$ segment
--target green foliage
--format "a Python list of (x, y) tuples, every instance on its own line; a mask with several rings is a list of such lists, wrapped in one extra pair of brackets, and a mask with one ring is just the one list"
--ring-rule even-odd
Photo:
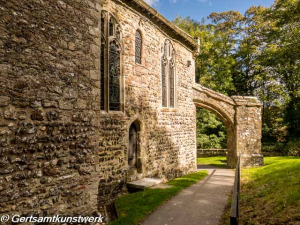
[(287, 105), (284, 117), (284, 120), (288, 127), (288, 132), (290, 136), (290, 138), (298, 138), (300, 135), (300, 96), (298, 97), (293, 97)]
[(172, 187), (167, 189), (147, 189), (143, 191), (125, 195), (118, 199), (116, 203), (120, 218), (110, 223), (113, 225), (121, 224), (119, 225), (133, 225), (137, 224), (147, 215), (154, 211), (157, 207), (165, 202), (185, 188), (186, 188), (196, 183), (200, 180), (207, 176), (207, 171), (202, 171), (190, 174), (167, 182), (167, 184), (172, 185)]
[(300, 156), (300, 139), (291, 139), (291, 140), (287, 142), (288, 143), (284, 145), (284, 150), (282, 151), (284, 151), (286, 155), (293, 156)]
[(198, 148), (205, 149), (224, 149), (226, 148), (227, 140), (227, 134), (226, 129), (222, 121), (219, 119), (212, 113), (204, 109), (197, 109), (197, 144)]
[[(207, 87), (227, 95), (257, 95), (263, 103), (263, 128), (262, 133), (264, 142), (287, 142), (291, 139), (300, 138), (300, 14), (300, 0), (276, 0), (272, 6), (267, 8), (261, 6), (249, 8), (244, 16), (234, 11), (213, 13), (207, 17), (208, 21), (203, 20), (199, 22), (186, 18), (177, 17), (174, 22), (178, 26), (192, 35), (201, 37), (201, 53), (196, 59), (196, 81)], [(203, 142), (206, 147), (210, 141), (214, 147), (218, 145), (219, 134), (215, 132), (198, 134), (198, 140)], [(201, 130), (206, 130), (205, 126), (212, 126), (201, 122), (196, 126)], [(211, 115), (206, 114), (208, 119), (212, 119)]]

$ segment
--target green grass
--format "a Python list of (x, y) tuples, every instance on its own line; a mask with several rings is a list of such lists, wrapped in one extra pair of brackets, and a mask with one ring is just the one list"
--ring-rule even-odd
[(124, 225), (133, 225), (137, 224), (147, 215), (154, 211), (157, 207), (165, 202), (185, 188), (186, 188), (196, 183), (200, 180), (207, 176), (207, 171), (202, 171), (190, 174), (170, 181), (165, 183), (173, 186), (168, 189), (147, 189), (143, 191), (125, 195), (118, 199), (116, 203), (120, 218), (112, 222), (111, 224), (115, 225), (119, 224)]
[(215, 157), (199, 158), (197, 158), (197, 164), (201, 164), (215, 166), (223, 168), (228, 168), (226, 164), (227, 158), (226, 160), (226, 156), (215, 156)]
[(264, 157), (265, 166), (257, 168), (242, 169), (242, 185), (240, 206), (241, 224), (300, 224), (300, 157)]

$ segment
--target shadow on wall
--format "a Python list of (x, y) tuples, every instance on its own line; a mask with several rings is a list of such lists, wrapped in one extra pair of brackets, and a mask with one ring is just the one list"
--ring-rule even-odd
[[(0, 93), (0, 195), (2, 200), (0, 204), (0, 214), (53, 215), (92, 215), (100, 212), (109, 218), (109, 208), (116, 197), (126, 191), (125, 184), (128, 177), (128, 130), (133, 118), (139, 118), (144, 127), (141, 129), (140, 146), (142, 170), (145, 176), (171, 179), (195, 169), (195, 140), (189, 140), (195, 136), (195, 109), (194, 104), (189, 114), (178, 111), (158, 112), (156, 103), (152, 106), (146, 96), (152, 95), (148, 89), (143, 87), (128, 87), (126, 91), (127, 97), (126, 112), (108, 114), (100, 111), (99, 64), (100, 60), (99, 31), (100, 12), (95, 0), (81, 1), (38, 1), (3, 1), (2, 8), (4, 27), (0, 36), (0, 41), (3, 46), (0, 56), (1, 60)], [(150, 80), (152, 86), (160, 82), (155, 80)]]
[(95, 36), (88, 30), (97, 28), (99, 19), (96, 15), (98, 8), (92, 6), (94, 1), (37, 1), (29, 0), (27, 1), (1, 1), (1, 29), (0, 42), (2, 47), (0, 51), (0, 162), (0, 215), (6, 214), (35, 215), (90, 215), (98, 211), (98, 186), (101, 175), (96, 170), (98, 163), (99, 112), (100, 92), (97, 84), (98, 80), (91, 71), (97, 71), (98, 54), (90, 50), (91, 46), (95, 46), (94, 40)]
[[(126, 193), (126, 183), (132, 175), (132, 171), (128, 164), (128, 160), (130, 145), (129, 141), (130, 137), (130, 128), (133, 123), (137, 125), (139, 133), (138, 165), (144, 177), (151, 177), (167, 179), (172, 179), (192, 171), (196, 170), (195, 141), (195, 113), (191, 116), (187, 116), (185, 124), (182, 121), (182, 113), (178, 111), (174, 112), (170, 110), (163, 112), (159, 112), (156, 103), (154, 107), (149, 104), (150, 100), (146, 98), (141, 101), (141, 95), (146, 96), (150, 95), (147, 89), (139, 87), (132, 87), (126, 90), (127, 96), (127, 103), (125, 109), (126, 118), (122, 113), (118, 114), (114, 114), (115, 118), (113, 120), (110, 115), (105, 114), (101, 119), (101, 124), (106, 126), (100, 126), (100, 139), (105, 141), (100, 141), (99, 146), (99, 160), (100, 164), (107, 165), (102, 171), (103, 177), (99, 185), (99, 206), (105, 213), (109, 221), (115, 218), (113, 207), (113, 201), (119, 196)], [(195, 112), (195, 106), (191, 111)], [(183, 148), (188, 149), (182, 152)], [(116, 128), (116, 124), (121, 125)]]

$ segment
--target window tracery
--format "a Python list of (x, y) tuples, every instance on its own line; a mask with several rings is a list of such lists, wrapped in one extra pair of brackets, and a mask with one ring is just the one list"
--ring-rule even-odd
[(172, 44), (170, 40), (167, 39), (164, 44), (163, 48), (162, 65), (161, 71), (162, 87), (162, 105), (163, 107), (167, 107), (174, 108), (175, 106), (175, 55), (175, 51)]
[(121, 30), (120, 26), (115, 18), (108, 12), (103, 10), (101, 13), (101, 57), (100, 55), (101, 64), (100, 73), (101, 71), (100, 81), (101, 95), (100, 99), (101, 103), (100, 104), (101, 110), (112, 111), (122, 111), (122, 98), (121, 87), (122, 83), (121, 64), (122, 51), (121, 46)]
[(138, 30), (137, 29), (135, 36), (135, 62), (141, 64), (142, 48), (142, 36), (140, 31)]

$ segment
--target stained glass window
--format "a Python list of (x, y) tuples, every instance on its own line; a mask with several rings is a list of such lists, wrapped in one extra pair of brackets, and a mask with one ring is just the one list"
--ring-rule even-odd
[(141, 34), (139, 30), (137, 30), (135, 36), (135, 62), (141, 64), (141, 60), (142, 48), (142, 38)]
[(104, 108), (105, 102), (105, 55), (106, 37), (105, 33), (106, 27), (106, 13), (107, 12), (103, 11), (101, 13), (101, 45), (100, 64), (100, 90), (101, 88), (100, 95), (100, 109), (102, 110), (106, 109)]
[(162, 68), (161, 66), (161, 71), (162, 87), (162, 105), (163, 107), (167, 107), (167, 87), (166, 66), (166, 60), (163, 56), (161, 64)]
[(120, 39), (120, 27), (118, 26), (116, 30), (116, 37), (119, 41)]
[(113, 19), (110, 19), (109, 24), (109, 36), (113, 36), (114, 34), (114, 24)]
[(175, 95), (174, 90), (174, 63), (172, 59), (169, 62), (169, 95), (170, 101), (169, 105), (172, 109), (174, 106), (174, 93)]
[(172, 44), (170, 40), (167, 39), (164, 44), (163, 49), (162, 66), (161, 70), (162, 84), (162, 105), (163, 107), (167, 107), (174, 108), (175, 106), (175, 52)]
[(120, 52), (117, 43), (114, 41), (110, 43), (109, 58), (109, 109), (115, 111), (119, 111), (120, 109)]
[(104, 110), (104, 105), (105, 99), (104, 101), (105, 91), (105, 45), (103, 42), (101, 45), (101, 66), (100, 73), (101, 71), (100, 81), (100, 85), (101, 83), (100, 88), (101, 88), (100, 99), (101, 99), (100, 106), (101, 109)]
[(122, 100), (121, 97), (121, 87), (122, 83), (121, 74), (121, 42), (121, 31), (120, 26), (112, 15), (106, 11), (102, 11), (101, 22), (101, 52), (100, 59), (101, 63), (100, 70), (101, 75), (100, 78), (100, 86), (101, 90), (100, 95), (100, 104), (101, 110), (105, 110), (118, 111), (122, 110), (121, 105)]

